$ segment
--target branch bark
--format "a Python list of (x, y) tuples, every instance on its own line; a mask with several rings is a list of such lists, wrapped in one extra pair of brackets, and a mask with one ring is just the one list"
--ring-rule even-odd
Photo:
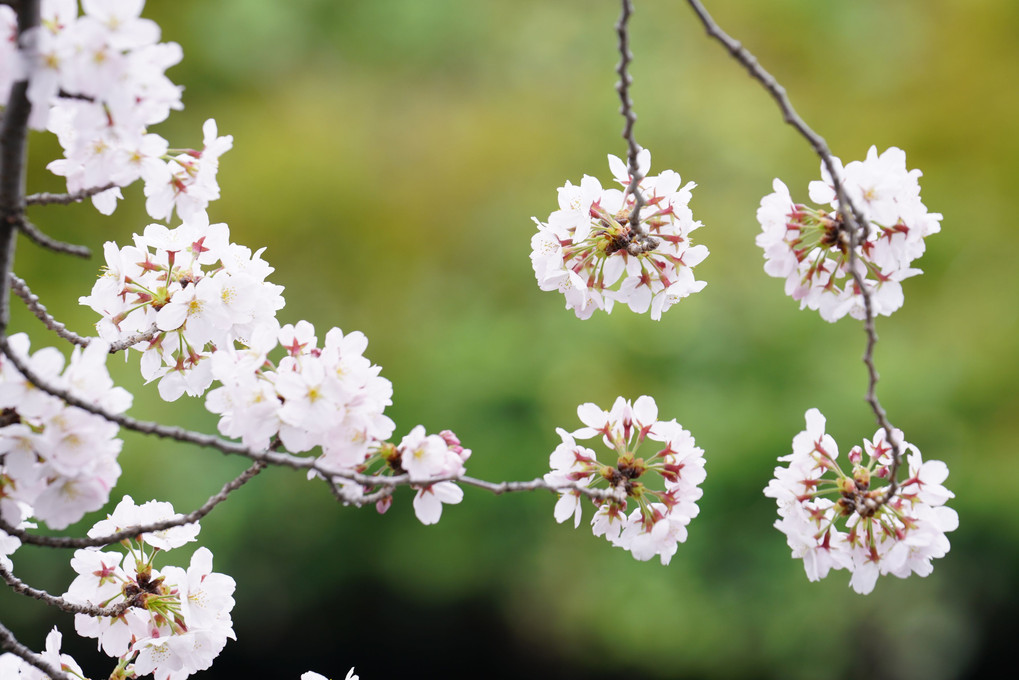
[(871, 294), (858, 270), (856, 249), (869, 235), (868, 221), (846, 192), (832, 154), (824, 138), (811, 129), (795, 110), (785, 90), (771, 74), (762, 67), (754, 55), (720, 28), (699, 0), (686, 0), (703, 24), (708, 35), (723, 45), (733, 58), (743, 65), (750, 75), (761, 84), (777, 103), (785, 121), (794, 128), (806, 139), (823, 163), (831, 178), (839, 203), (839, 212), (849, 232), (848, 266), (855, 285), (860, 291), (865, 311), (864, 328), (867, 340), (862, 360), (867, 370), (868, 386), (865, 398), (892, 449), (893, 460), (889, 473), (889, 485), (883, 502), (888, 503), (898, 490), (897, 474), (902, 458), (902, 444), (894, 434), (894, 429), (875, 392), (879, 378), (873, 359), (874, 350), (878, 341)]

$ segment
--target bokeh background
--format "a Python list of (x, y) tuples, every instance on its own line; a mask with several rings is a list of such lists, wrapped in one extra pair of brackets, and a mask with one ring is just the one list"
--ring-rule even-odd
[[(538, 291), (528, 258), (533, 222), (556, 208), (556, 187), (589, 174), (608, 180), (606, 153), (624, 154), (614, 83), (616, 2), (608, 0), (181, 0), (150, 3), (146, 11), (186, 53), (169, 75), (185, 87), (185, 108), (156, 129), (175, 146), (199, 145), (203, 120), (213, 116), (236, 145), (221, 161), (222, 196), (209, 215), (230, 225), (233, 240), (265, 251), (288, 300), (280, 319), (366, 332), (370, 357), (394, 384), (397, 437), (416, 425), (453, 429), (474, 452), (468, 471), (491, 481), (532, 478), (545, 472), (558, 427), (577, 428), (576, 405), (648, 394), (693, 433), (709, 461), (700, 513), (670, 566), (638, 562), (589, 532), (554, 523), (547, 492), (496, 497), (474, 488), (432, 528), (416, 522), (406, 488), (387, 515), (338, 506), (324, 487), (288, 470), (265, 472), (202, 522), (201, 544), (213, 549), (216, 568), (237, 579), (236, 640), (201, 678), (295, 678), (309, 668), (340, 678), (352, 664), (366, 680), (407, 676), (577, 678), (977, 678), (1013, 658), (1019, 558), (1015, 486), (1019, 477), (1016, 226), (1014, 218), (1019, 4), (1006, 0), (708, 2), (722, 26), (747, 45), (787, 88), (799, 111), (845, 161), (862, 158), (870, 145), (903, 147), (910, 167), (921, 168), (924, 203), (945, 218), (919, 264), (927, 274), (905, 282), (905, 307), (878, 323), (880, 394), (893, 422), (930, 458), (946, 460), (961, 522), (950, 553), (927, 579), (884, 577), (867, 598), (852, 593), (845, 571), (811, 585), (773, 525), (775, 504), (760, 493), (810, 407), (820, 407), (843, 450), (873, 434), (876, 426), (864, 402), (863, 329), (851, 319), (830, 326), (783, 295), (781, 281), (764, 276), (753, 213), (778, 176), (803, 200), (819, 163), (762, 90), (704, 33), (683, 1), (638, 2), (632, 28), (638, 141), (653, 151), (652, 172), (670, 167), (698, 184), (691, 207), (705, 226), (694, 235), (713, 253), (696, 271), (710, 285), (654, 322), (624, 309), (578, 322), (556, 294)], [(196, 507), (245, 466), (242, 459), (127, 434), (117, 497), (162, 498), (184, 511)], [(56, 315), (85, 333), (96, 320), (75, 298), (88, 292), (101, 263), (54, 257), (22, 242), (15, 267)], [(148, 222), (137, 185), (111, 219), (85, 206), (33, 210), (32, 220), (56, 236), (100, 248), (104, 240), (126, 241)], [(36, 650), (53, 623), (95, 678), (112, 668), (87, 641), (74, 642), (71, 620), (2, 591), (2, 620)], [(137, 396), (131, 414), (216, 431), (200, 399), (163, 404), (152, 385), (142, 388), (135, 357), (111, 368)], [(16, 556), (20, 574), (59, 593), (72, 578), (65, 555), (24, 547)], [(62, 189), (44, 167), (59, 152), (52, 138), (33, 136), (30, 191)], [(37, 323), (16, 306), (15, 327), (46, 341)]]

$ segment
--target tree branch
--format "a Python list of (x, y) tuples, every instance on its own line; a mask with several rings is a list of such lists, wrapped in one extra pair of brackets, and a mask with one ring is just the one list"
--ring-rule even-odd
[[(27, 126), (31, 105), (27, 98), (28, 78), (14, 83), (11, 88), (0, 131), (0, 333), (4, 332), (9, 322), (9, 284), (7, 275), (13, 267), (17, 222), (24, 214), (24, 197), (27, 144)], [(22, 38), (26, 32), (40, 24), (40, 0), (23, 0), (17, 8), (19, 46), (26, 51), (25, 58), (30, 62), (36, 56), (26, 50), (32, 46), (23, 44)]]
[[(23, 300), (30, 311), (43, 323), (46, 328), (71, 343), (82, 347), (86, 346), (96, 338), (81, 336), (67, 329), (66, 325), (56, 320), (41, 303), (38, 296), (33, 293), (25, 281), (19, 278), (15, 273), (11, 272), (9, 276), (12, 290)], [(141, 342), (147, 342), (162, 332), (154, 324), (149, 330), (137, 333), (110, 345), (110, 354), (125, 350)]]
[(61, 670), (55, 668), (40, 655), (33, 652), (18, 641), (10, 630), (0, 623), (0, 649), (10, 652), (46, 675), (53, 680), (73, 680)]
[(91, 258), (91, 250), (85, 246), (63, 242), (50, 237), (29, 221), (22, 215), (17, 221), (16, 227), (30, 240), (41, 247), (60, 253), (68, 254), (85, 259)]
[[(496, 495), (537, 490), (546, 490), (553, 493), (566, 493), (575, 491), (593, 500), (612, 500), (623, 502), (627, 498), (625, 490), (621, 487), (611, 488), (593, 488), (577, 484), (555, 485), (547, 483), (543, 478), (537, 478), (527, 481), (491, 482), (468, 476), (450, 476), (425, 480), (412, 480), (406, 475), (388, 477), (331, 475), (329, 479), (330, 488), (334, 496), (344, 504), (360, 507), (372, 504), (391, 495), (396, 486), (408, 485), (425, 487), (442, 482), (451, 481), (486, 490)], [(366, 486), (381, 487), (379, 490), (359, 498), (353, 499), (343, 496), (338, 480), (355, 481)], [(0, 529), (5, 527), (0, 519)]]
[(883, 502), (889, 502), (898, 489), (897, 473), (902, 459), (902, 444), (894, 435), (894, 429), (876, 395), (876, 388), (879, 377), (873, 361), (873, 352), (878, 341), (871, 293), (864, 283), (864, 277), (858, 272), (856, 249), (870, 234), (867, 220), (848, 195), (826, 141), (806, 124), (793, 107), (784, 88), (778, 82), (739, 41), (734, 39), (722, 30), (698, 0), (686, 0), (705, 27), (708, 35), (722, 44), (727, 50), (769, 93), (779, 106), (785, 121), (797, 130), (808, 142), (820, 158), (831, 178), (839, 203), (838, 210), (848, 231), (848, 266), (855, 285), (860, 291), (865, 311), (864, 328), (867, 338), (866, 347), (862, 360), (868, 372), (868, 388), (865, 398), (892, 449), (893, 460), (889, 473), (889, 485)]
[(635, 202), (629, 218), (630, 227), (639, 242), (648, 236), (640, 221), (640, 210), (647, 203), (639, 188), (639, 184), (643, 177), (639, 170), (637, 158), (640, 148), (636, 142), (633, 131), (637, 116), (633, 110), (633, 104), (629, 94), (629, 87), (632, 83), (632, 78), (628, 71), (633, 56), (629, 48), (628, 22), (633, 11), (631, 0), (622, 0), (621, 13), (615, 27), (618, 37), (618, 50), (620, 54), (620, 61), (617, 66), (616, 71), (620, 79), (615, 86), (621, 101), (620, 112), (624, 119), (623, 138), (627, 143), (628, 170), (631, 178), (625, 193), (634, 195)]
[(31, 587), (19, 579), (4, 567), (0, 566), (0, 576), (15, 593), (27, 596), (71, 614), (83, 614), (94, 616), (111, 617), (115, 618), (121, 615), (129, 608), (136, 604), (136, 598), (129, 599), (109, 607), (98, 607), (91, 605), (83, 605), (70, 602), (60, 597), (53, 596), (45, 591)]
[(115, 183), (111, 182), (106, 185), (84, 189), (73, 193), (58, 194), (42, 192), (26, 196), (25, 201), (26, 205), (30, 206), (35, 205), (51, 205), (55, 204), (64, 205), (81, 202), (88, 198), (108, 190), (120, 186)]
[(227, 483), (220, 491), (209, 498), (207, 502), (197, 509), (185, 515), (179, 515), (170, 519), (133, 527), (105, 536), (90, 538), (82, 538), (63, 536), (40, 536), (12, 526), (0, 517), (0, 530), (21, 540), (23, 544), (57, 548), (81, 548), (106, 546), (128, 539), (136, 538), (141, 534), (164, 530), (178, 526), (195, 523), (210, 513), (213, 509), (227, 498), (229, 494), (242, 486), (265, 468), (266, 463), (256, 462), (236, 478)]
[(26, 362), (11, 350), (8, 339), (0, 334), (0, 350), (27, 380), (43, 391), (64, 401), (69, 404), (133, 431), (216, 449), (225, 454), (240, 455), (264, 464), (313, 471), (333, 484), (340, 479), (372, 487), (391, 487), (407, 485), (425, 486), (444, 481), (455, 481), (485, 489), (497, 494), (543, 488), (555, 492), (577, 491), (593, 499), (620, 498), (617, 491), (590, 488), (574, 485), (556, 486), (547, 484), (540, 478), (526, 482), (511, 482), (493, 483), (464, 476), (451, 476), (424, 480), (412, 479), (406, 474), (386, 477), (349, 472), (338, 473), (334, 470), (322, 467), (314, 458), (270, 451), (260, 451), (210, 435), (148, 421), (140, 421), (121, 414), (111, 413), (43, 380)]

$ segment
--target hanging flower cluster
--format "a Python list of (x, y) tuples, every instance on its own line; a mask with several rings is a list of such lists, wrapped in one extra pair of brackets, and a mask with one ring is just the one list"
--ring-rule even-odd
[(852, 469), (844, 471), (837, 460), (839, 453), (835, 440), (825, 432), (825, 418), (816, 408), (806, 411), (806, 429), (794, 437), (792, 454), (778, 458), (789, 466), (777, 468), (764, 494), (777, 500), (779, 517), (774, 526), (784, 533), (795, 558), (802, 558), (809, 581), (823, 579), (832, 568), (852, 571), (851, 586), (860, 594), (872, 592), (878, 576), (889, 573), (904, 579), (912, 572), (924, 577), (932, 572), (931, 560), (945, 556), (950, 546), (945, 534), (958, 528), (958, 514), (943, 504), (955, 496), (942, 485), (949, 473), (945, 463), (935, 460), (924, 461), (918, 448), (902, 440), (902, 433), (895, 429), (893, 435), (907, 453), (907, 475), (890, 498), (887, 484), (893, 452), (882, 428), (862, 447), (856, 446), (847, 454)]
[[(817, 310), (826, 321), (833, 322), (847, 314), (857, 319), (865, 318), (863, 297), (849, 270), (849, 232), (839, 211), (839, 202), (829, 174), (822, 164), (822, 180), (809, 183), (810, 200), (829, 207), (815, 208), (793, 202), (786, 185), (776, 178), (773, 184), (774, 192), (763, 198), (756, 216), (763, 229), (755, 241), (764, 250), (766, 274), (786, 280), (785, 291), (804, 308)], [(878, 155), (875, 147), (870, 147), (866, 160), (850, 162), (845, 168), (835, 159), (838, 174), (851, 201), (863, 214), (868, 232), (859, 239), (856, 249), (857, 270), (870, 292), (874, 313), (888, 316), (903, 304), (902, 280), (923, 272), (910, 266), (925, 250), (925, 238), (940, 231), (941, 214), (928, 212), (920, 198), (919, 170), (907, 170), (904, 151), (893, 147)]]
[[(635, 196), (617, 188), (604, 189), (596, 178), (585, 176), (578, 187), (568, 183), (559, 189), (559, 210), (552, 212), (545, 224), (535, 219), (539, 231), (531, 239), (533, 268), (540, 288), (546, 291), (557, 290), (565, 295), (567, 309), (572, 309), (578, 318), (588, 319), (597, 308), (610, 313), (615, 302), (626, 304), (636, 313), (651, 312), (652, 319), (658, 320), (663, 312), (681, 299), (704, 288), (705, 282), (695, 280), (692, 268), (708, 257), (707, 247), (691, 245), (690, 233), (702, 224), (694, 220), (688, 205), (695, 184), (691, 182), (681, 187), (681, 178), (675, 171), (667, 170), (656, 176), (645, 176), (650, 167), (650, 151), (642, 150), (638, 157), (638, 168), (643, 178), (637, 187), (648, 203), (640, 212), (641, 231), (635, 230), (630, 222)], [(626, 165), (617, 157), (609, 155), (609, 165), (617, 183), (627, 188), (631, 180)]]
[[(125, 552), (101, 550), (97, 548), (77, 550), (70, 563), (77, 575), (63, 598), (72, 603), (105, 607), (129, 601), (130, 605), (119, 617), (95, 617), (84, 614), (75, 614), (75, 631), (83, 637), (96, 638), (103, 653), (120, 660), (110, 678), (130, 678), (151, 674), (160, 679), (180, 680), (209, 667), (229, 639), (235, 639), (230, 613), (233, 608), (235, 583), (232, 577), (212, 571), (212, 553), (203, 546), (193, 552), (188, 569), (172, 566), (155, 569), (156, 557), (195, 540), (201, 527), (195, 523), (141, 535), (137, 540), (123, 540)], [(97, 523), (87, 534), (91, 537), (106, 536), (118, 531), (177, 517), (169, 503), (152, 501), (137, 506), (130, 496), (125, 496), (108, 518)]]
[[(82, 518), (85, 513), (100, 509), (108, 500), (110, 492), (122, 470), (117, 461), (123, 442), (118, 438), (119, 426), (103, 418), (71, 406), (33, 386), (6, 357), (0, 357), (0, 513), (8, 523), (16, 525), (31, 514), (54, 529), (62, 529)], [(56, 386), (70, 391), (74, 396), (117, 414), (124, 413), (132, 403), (131, 393), (114, 385), (105, 366), (109, 348), (102, 342), (94, 342), (84, 349), (76, 348), (65, 368), (64, 354), (49, 346), (29, 355), (29, 338), (23, 333), (9, 337), (10, 348), (34, 371)]]
[[(549, 457), (552, 470), (543, 477), (548, 484), (559, 487), (571, 485), (593, 488), (603, 486), (624, 491), (627, 500), (608, 499), (594, 502), (597, 508), (591, 523), (594, 535), (603, 536), (612, 544), (630, 551), (637, 560), (645, 561), (658, 554), (662, 564), (668, 564), (680, 543), (686, 540), (688, 523), (700, 512), (696, 502), (703, 494), (699, 486), (705, 478), (703, 450), (695, 446), (693, 437), (674, 420), (659, 422), (657, 405), (651, 396), (642, 396), (632, 403), (619, 396), (610, 411), (604, 411), (591, 402), (578, 406), (578, 416), (585, 426), (571, 433), (557, 428), (562, 442)], [(580, 490), (571, 490), (560, 497), (553, 514), (560, 524), (572, 516), (576, 527), (580, 526), (582, 511)], [(595, 451), (576, 442), (599, 436), (615, 460), (609, 463), (600, 461)], [(654, 476), (661, 477), (663, 489), (652, 487)], [(637, 456), (642, 444), (647, 452), (647, 458)]]

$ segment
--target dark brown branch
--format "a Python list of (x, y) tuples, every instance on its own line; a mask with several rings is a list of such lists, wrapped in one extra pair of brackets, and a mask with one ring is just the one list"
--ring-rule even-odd
[(241, 487), (266, 467), (266, 463), (256, 462), (236, 478), (227, 483), (202, 506), (188, 514), (157, 522), (133, 527), (105, 536), (90, 538), (82, 538), (62, 536), (40, 536), (12, 526), (0, 518), (0, 529), (10, 535), (19, 538), (23, 544), (57, 548), (75, 548), (100, 547), (113, 544), (128, 539), (132, 539), (144, 533), (154, 532), (197, 522), (210, 513), (214, 508), (225, 500), (230, 493)]
[[(41, 303), (38, 296), (33, 293), (25, 281), (19, 278), (12, 272), (10, 276), (11, 288), (25, 303), (29, 310), (43, 323), (46, 328), (71, 343), (80, 346), (85, 346), (97, 338), (85, 337), (81, 336), (67, 329), (66, 325), (56, 320)], [(110, 354), (125, 350), (141, 342), (147, 342), (162, 332), (154, 324), (149, 330), (133, 334), (110, 345)]]
[(10, 630), (0, 623), (0, 650), (10, 652), (35, 668), (44, 673), (53, 680), (72, 680), (69, 675), (59, 669), (55, 668), (40, 655), (33, 652), (18, 641)]
[(90, 102), (94, 102), (96, 100), (93, 96), (77, 93), (70, 92), (60, 89), (57, 94), (58, 97), (62, 99), (73, 100), (78, 100)]
[(25, 361), (11, 350), (8, 339), (0, 335), (0, 350), (28, 381), (43, 391), (62, 400), (68, 404), (99, 416), (126, 429), (146, 434), (216, 449), (227, 454), (241, 455), (257, 461), (297, 469), (317, 469), (314, 459), (267, 451), (259, 451), (235, 442), (231, 442), (212, 435), (187, 430), (183, 428), (167, 426), (151, 421), (140, 421), (124, 415), (111, 413), (93, 403), (87, 402), (73, 395), (67, 390), (59, 388), (42, 379)]
[(44, 193), (37, 193), (26, 196), (25, 201), (26, 205), (30, 206), (37, 205), (50, 205), (54, 204), (65, 205), (81, 202), (88, 198), (118, 186), (116, 183), (111, 182), (103, 186), (84, 189), (77, 192), (64, 194)]
[(17, 228), (30, 240), (41, 247), (51, 250), (55, 252), (67, 254), (86, 259), (91, 257), (91, 250), (85, 246), (63, 242), (50, 237), (23, 216), (17, 220)]
[(639, 184), (643, 177), (639, 170), (637, 158), (640, 149), (635, 140), (633, 129), (637, 117), (633, 109), (633, 103), (629, 94), (629, 87), (632, 83), (632, 78), (628, 71), (633, 56), (629, 48), (628, 22), (633, 11), (631, 0), (622, 0), (621, 14), (615, 26), (618, 37), (618, 47), (620, 58), (616, 71), (620, 79), (615, 86), (621, 101), (620, 112), (625, 120), (622, 136), (627, 143), (628, 170), (631, 178), (625, 193), (634, 195), (635, 202), (629, 218), (630, 227), (638, 242), (646, 238), (647, 234), (640, 222), (640, 210), (647, 203), (639, 189)]
[(15, 576), (10, 572), (0, 565), (0, 576), (15, 593), (27, 596), (71, 614), (84, 614), (92, 616), (100, 616), (117, 617), (136, 603), (135, 599), (126, 600), (110, 607), (99, 607), (91, 605), (83, 605), (70, 602), (60, 597), (53, 596), (45, 591), (29, 586)]
[(868, 388), (865, 398), (892, 449), (892, 463), (889, 473), (890, 482), (883, 502), (888, 502), (898, 490), (897, 474), (902, 458), (902, 444), (894, 435), (894, 429), (876, 395), (876, 388), (879, 377), (873, 361), (873, 353), (878, 340), (876, 330), (871, 292), (864, 284), (864, 277), (857, 270), (858, 259), (855, 250), (869, 235), (869, 226), (867, 220), (848, 195), (825, 139), (812, 130), (795, 111), (784, 89), (771, 74), (762, 67), (756, 58), (737, 41), (722, 30), (698, 0), (686, 0), (703, 24), (709, 36), (721, 43), (728, 51), (769, 93), (779, 106), (785, 121), (797, 130), (808, 142), (820, 158), (830, 176), (839, 204), (839, 211), (848, 230), (848, 266), (855, 285), (859, 288), (865, 311), (864, 328), (867, 339), (866, 347), (862, 360), (868, 371)]
[[(7, 274), (12, 270), (18, 221), (24, 214), (25, 178), (27, 146), (27, 127), (31, 106), (27, 96), (28, 78), (12, 84), (0, 129), (0, 333), (4, 333), (9, 322), (9, 284)], [(22, 38), (26, 32), (40, 24), (40, 0), (23, 0), (16, 8), (18, 19), (19, 46), (27, 48)], [(29, 53), (24, 57), (29, 64), (36, 55)]]

